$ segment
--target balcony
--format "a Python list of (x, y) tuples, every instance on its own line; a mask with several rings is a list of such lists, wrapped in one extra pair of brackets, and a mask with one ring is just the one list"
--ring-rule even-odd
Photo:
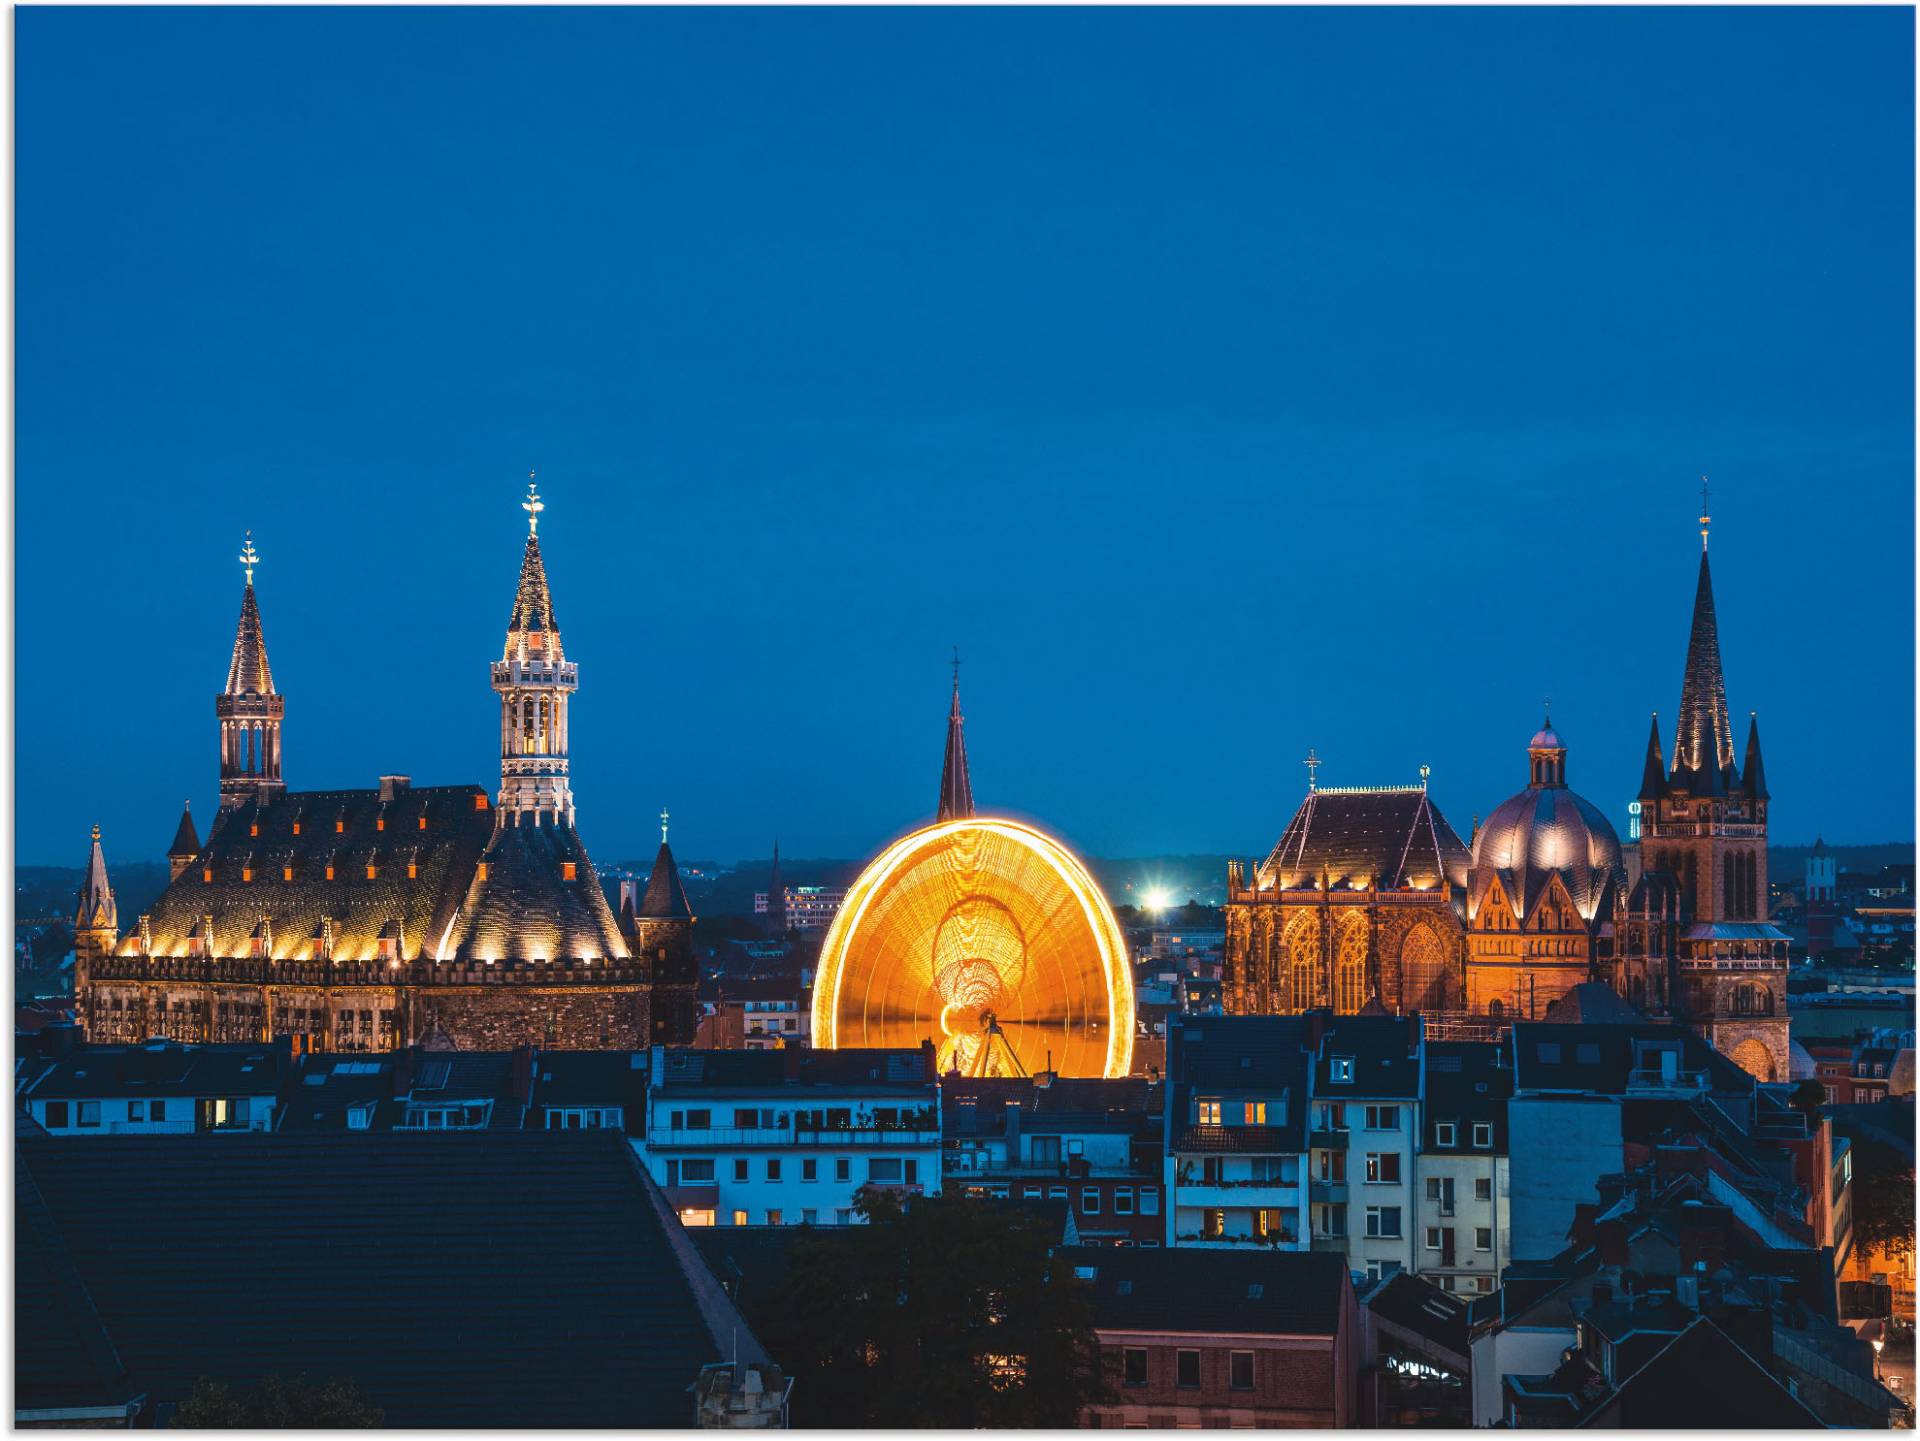
[(793, 1133), (792, 1140), (799, 1145), (851, 1146), (938, 1146), (941, 1142), (941, 1132), (937, 1129), (878, 1127), (879, 1128), (799, 1129)]
[(1275, 1231), (1263, 1237), (1250, 1234), (1237, 1234), (1225, 1233), (1210, 1235), (1200, 1232), (1178, 1233), (1175, 1238), (1176, 1245), (1233, 1248), (1251, 1248), (1263, 1250), (1298, 1249), (1298, 1237), (1285, 1232)]
[(1176, 1179), (1174, 1189), (1176, 1205), (1220, 1209), (1266, 1209), (1276, 1207), (1290, 1207), (1298, 1204), (1300, 1188), (1298, 1182), (1238, 1180), (1209, 1182), (1188, 1177)]
[(1311, 1202), (1344, 1203), (1348, 1200), (1348, 1181), (1332, 1181), (1312, 1180), (1309, 1185), (1309, 1198)]
[(1315, 1252), (1327, 1252), (1345, 1255), (1348, 1249), (1348, 1236), (1326, 1236), (1316, 1235), (1311, 1238), (1310, 1249)]
[(1629, 1092), (1647, 1092), (1696, 1094), (1708, 1090), (1708, 1073), (1704, 1070), (1689, 1070), (1681, 1069), (1670, 1072), (1657, 1068), (1632, 1070), (1628, 1077)]
[(645, 1141), (650, 1149), (740, 1147), (927, 1147), (940, 1145), (940, 1131), (891, 1127), (830, 1129), (797, 1129), (789, 1126), (748, 1128), (724, 1127), (689, 1127), (650, 1129)]
[(1350, 1132), (1344, 1129), (1338, 1130), (1316, 1130), (1310, 1131), (1309, 1140), (1310, 1148), (1318, 1150), (1335, 1150), (1344, 1151), (1348, 1149)]

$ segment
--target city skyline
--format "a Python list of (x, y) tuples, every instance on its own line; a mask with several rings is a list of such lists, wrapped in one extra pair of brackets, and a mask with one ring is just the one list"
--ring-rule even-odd
[[(213, 815), (213, 709), (242, 587), (234, 555), (251, 527), (293, 789), (370, 785), (381, 772), (490, 786), (497, 710), (486, 684), (519, 548), (521, 477), (538, 467), (556, 611), (581, 669), (572, 754), (582, 833), (606, 859), (646, 856), (664, 805), (683, 857), (867, 856), (933, 813), (950, 648), (958, 643), (980, 809), (1038, 819), (1084, 856), (1266, 852), (1304, 791), (1309, 746), (1326, 785), (1430, 784), (1461, 832), (1516, 789), (1544, 698), (1569, 746), (1569, 778), (1624, 834), (1651, 711), (1670, 733), (1694, 582), (1699, 473), (1712, 475), (1714, 577), (1732, 713), (1759, 712), (1780, 843), (1910, 840), (1913, 819), (1911, 14), (1512, 13), (1104, 15), (887, 15), (879, 39), (845, 16), (521, 13), (137, 14), (22, 13), (21, 170), (17, 677), (89, 675), (95, 702), (17, 708), (18, 756), (72, 783), (17, 822), (23, 861), (77, 866), (95, 821), (116, 863), (161, 858), (185, 796)], [(453, 113), (472, 143), (445, 153), (434, 117)]]

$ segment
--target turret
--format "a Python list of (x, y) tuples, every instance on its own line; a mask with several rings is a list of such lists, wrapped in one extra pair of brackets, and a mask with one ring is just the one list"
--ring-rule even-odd
[(281, 731), (285, 702), (274, 687), (252, 575), (261, 558), (255, 552), (249, 530), (240, 560), (247, 576), (226, 686), (215, 702), (220, 731), (220, 811), (223, 815), (255, 798), (264, 804), (286, 791), (282, 776)]
[(699, 973), (691, 940), (694, 920), (667, 837), (668, 811), (661, 810), (661, 842), (645, 891), (637, 896), (623, 883), (621, 925), (627, 930), (634, 956), (645, 963), (650, 973), (650, 1036), (655, 1045), (692, 1045), (698, 1020), (695, 993)]
[(92, 959), (111, 954), (118, 941), (117, 906), (109, 880), (100, 839), (100, 829), (97, 824), (92, 827), (91, 847), (86, 873), (77, 895), (73, 924), (75, 935), (76, 969), (76, 985), (85, 979), (85, 967)]
[(190, 801), (183, 804), (183, 813), (168, 852), (170, 871), (170, 880), (177, 880), (189, 868), (202, 847), (191, 815)]
[(492, 687), (499, 696), (501, 709), (501, 786), (498, 802), (497, 825), (574, 825), (575, 811), (569, 781), (567, 706), (577, 686), (577, 666), (565, 659), (537, 535), (538, 515), (545, 509), (530, 475), (528, 497), (521, 503), (529, 518), (529, 533), (501, 660), (492, 665)]

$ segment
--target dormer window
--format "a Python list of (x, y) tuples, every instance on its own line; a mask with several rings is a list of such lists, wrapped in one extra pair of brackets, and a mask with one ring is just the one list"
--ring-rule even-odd
[(1329, 1067), (1330, 1082), (1336, 1084), (1351, 1084), (1354, 1079), (1355, 1059), (1349, 1056), (1336, 1056), (1330, 1058)]
[(419, 816), (417, 823), (417, 829), (424, 831), (427, 827), (427, 819), (424, 813)]
[(477, 866), (477, 879), (481, 881), (487, 880), (489, 868), (487, 862), (480, 862)]
[(292, 882), (294, 878), (294, 869), (290, 864), (283, 868), (283, 880), (286, 882)]
[(417, 879), (417, 862), (409, 861), (407, 868), (407, 875), (408, 879)]
[(1196, 1103), (1197, 1124), (1218, 1126), (1222, 1123), (1222, 1108), (1220, 1100), (1216, 1098), (1201, 1098)]
[(376, 817), (376, 830), (380, 832), (384, 832), (385, 826), (384, 816)]
[(566, 881), (573, 881), (577, 879), (577, 866), (575, 862), (568, 861), (561, 864), (562, 879)]
[(325, 868), (325, 879), (332, 882), (336, 877), (334, 864), (328, 863)]
[(292, 826), (292, 832), (295, 837), (301, 835), (301, 824), (297, 819)]
[(369, 862), (366, 867), (366, 878), (371, 881), (377, 879), (378, 872), (378, 868), (376, 864)]
[(335, 829), (337, 834), (344, 834), (344, 818), (336, 819)]
[(474, 809), (477, 811), (485, 811), (488, 807), (488, 802), (485, 794), (479, 794), (474, 797)]
[(251, 837), (257, 838), (259, 834), (259, 827), (257, 821), (250, 824), (250, 828), (249, 833)]
[(203, 883), (211, 884), (214, 879), (214, 873), (211, 867), (203, 868)]

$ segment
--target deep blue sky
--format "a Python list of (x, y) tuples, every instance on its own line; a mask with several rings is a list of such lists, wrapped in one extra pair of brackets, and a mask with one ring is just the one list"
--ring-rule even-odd
[(1574, 785), (1623, 823), (1653, 708), (1671, 729), (1697, 563), (1697, 475), (1713, 475), (1716, 578), (1732, 709), (1761, 712), (1778, 841), (1910, 838), (1914, 819), (1913, 36), (1910, 10), (380, 10), (18, 11), (18, 855), (77, 865), (96, 818), (115, 858), (159, 857), (187, 795), (204, 816), (215, 798), (214, 707), (240, 601), (239, 538), (251, 526), (294, 787), (372, 785), (378, 772), (497, 784), (495, 701), (488, 688), (520, 556), (524, 472), (541, 468), (546, 553), (568, 653), (582, 665), (573, 737), (582, 829), (603, 859), (644, 851), (664, 802), (681, 856), (864, 855), (934, 807), (951, 643), (961, 644), (976, 796), (1041, 819), (1093, 855), (1267, 849), (1299, 799), (1310, 744), (1326, 784), (1411, 782), (1421, 762), (1459, 831), (1525, 782), (1524, 743), (1551, 694)]

